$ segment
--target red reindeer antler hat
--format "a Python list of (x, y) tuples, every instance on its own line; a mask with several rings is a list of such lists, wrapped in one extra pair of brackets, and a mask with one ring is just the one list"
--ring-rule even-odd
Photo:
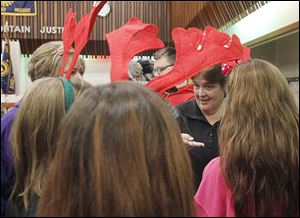
[(101, 1), (97, 6), (93, 8), (89, 14), (85, 14), (76, 26), (75, 14), (70, 9), (65, 19), (64, 28), (63, 35), (62, 33), (62, 38), (64, 46), (64, 57), (61, 71), (60, 72), (60, 76), (63, 76), (65, 71), (65, 65), (67, 61), (71, 46), (75, 41), (75, 49), (73, 57), (70, 65), (68, 70), (66, 74), (66, 78), (69, 79), (71, 75), (80, 53), (85, 46), (88, 41), (90, 35), (92, 31), (97, 15), (102, 8), (106, 3), (108, 1)]
[(162, 94), (166, 90), (194, 76), (207, 68), (217, 64), (228, 63), (229, 66), (233, 66), (238, 60), (246, 60), (250, 58), (250, 49), (242, 45), (241, 44), (239, 39), (234, 33), (231, 37), (225, 33), (219, 31), (211, 26), (207, 26), (203, 32), (196, 28), (190, 28), (186, 30), (182, 28), (175, 28), (172, 32), (173, 39), (175, 44), (176, 52), (176, 61), (172, 70), (166, 74), (156, 78), (147, 83), (147, 86)]
[(65, 68), (66, 63), (67, 61), (71, 46), (75, 40), (75, 37), (76, 21), (75, 15), (70, 8), (66, 16), (64, 24), (64, 30), (62, 34), (63, 48), (64, 49), (63, 56), (63, 60), (61, 70), (59, 74), (60, 77), (64, 76)]
[(144, 51), (149, 50), (159, 49), (164, 47), (164, 43), (157, 37), (158, 31), (157, 25), (143, 23), (138, 19), (134, 17), (130, 19), (128, 23), (120, 28), (107, 34), (106, 35), (109, 46), (111, 59), (111, 81), (122, 80), (128, 80), (128, 65), (131, 59), (137, 54)]

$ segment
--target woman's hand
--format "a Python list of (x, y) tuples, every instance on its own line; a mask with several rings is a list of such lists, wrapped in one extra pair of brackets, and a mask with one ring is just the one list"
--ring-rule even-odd
[(199, 142), (195, 141), (194, 142), (194, 138), (188, 134), (187, 133), (183, 133), (181, 134), (184, 144), (186, 144), (191, 147), (203, 147), (205, 146), (204, 143)]

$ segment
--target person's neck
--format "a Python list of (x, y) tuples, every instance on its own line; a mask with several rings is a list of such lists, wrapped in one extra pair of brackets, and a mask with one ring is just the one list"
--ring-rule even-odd
[(217, 111), (213, 112), (206, 111), (208, 112), (202, 111), (202, 112), (206, 118), (208, 122), (212, 125), (214, 125), (216, 122), (220, 121), (224, 113), (225, 107), (224, 109), (225, 105), (224, 107), (224, 102), (223, 102)]

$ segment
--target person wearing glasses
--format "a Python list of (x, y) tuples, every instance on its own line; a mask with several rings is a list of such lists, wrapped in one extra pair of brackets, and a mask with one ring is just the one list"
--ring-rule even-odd
[[(172, 70), (175, 63), (176, 57), (176, 52), (175, 48), (171, 47), (166, 47), (164, 48), (159, 50), (154, 53), (154, 70), (153, 72), (155, 77), (161, 76), (166, 74), (170, 72)], [(163, 97), (174, 106), (176, 106), (184, 102), (194, 99), (193, 85), (191, 84), (187, 84), (187, 81), (182, 82), (184, 83), (179, 84), (172, 88), (168, 90), (164, 93)]]

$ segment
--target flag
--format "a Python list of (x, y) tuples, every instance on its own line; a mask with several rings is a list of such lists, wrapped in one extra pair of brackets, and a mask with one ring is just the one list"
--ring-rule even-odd
[(3, 48), (1, 59), (1, 94), (15, 94), (15, 78), (13, 72), (12, 63), (10, 53), (10, 47), (8, 38), (6, 38)]

